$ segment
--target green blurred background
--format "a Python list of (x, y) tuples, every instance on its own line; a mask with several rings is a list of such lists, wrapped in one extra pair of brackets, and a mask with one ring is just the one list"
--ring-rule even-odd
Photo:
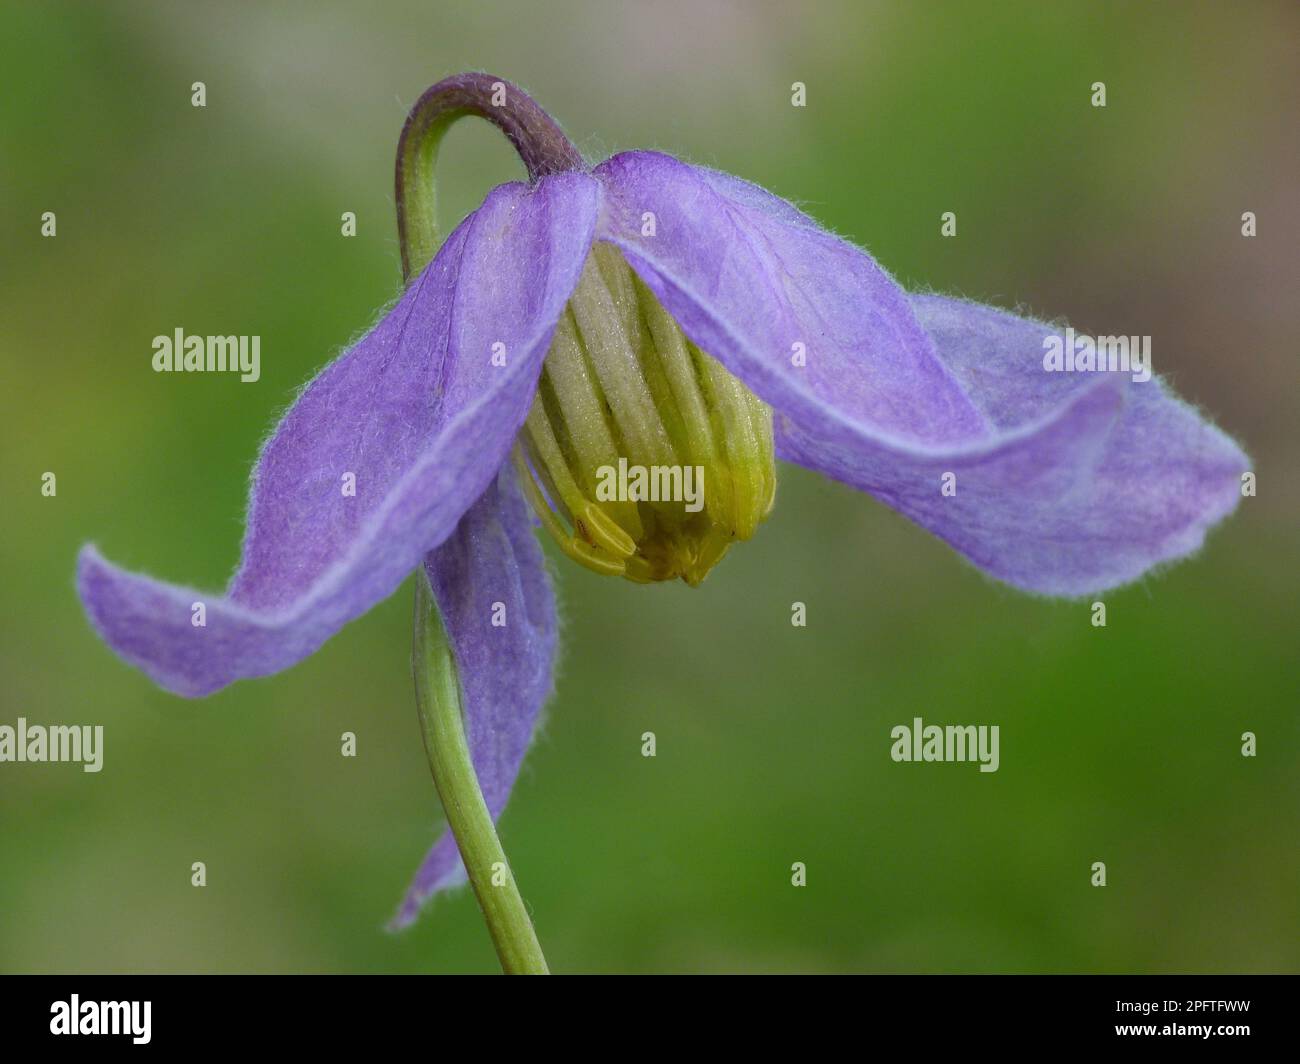
[[(95, 776), (70, 765), (0, 765), (0, 969), (7, 971), (494, 971), (497, 963), (469, 892), (438, 901), (408, 934), (382, 930), (440, 821), (413, 709), (409, 670), (410, 584), (291, 671), (191, 703), (163, 693), (113, 657), (88, 628), (72, 588), (75, 551), (91, 538), (115, 561), (200, 587), (222, 587), (237, 561), (247, 476), (261, 437), (302, 381), (364, 328), (400, 285), (391, 185), (393, 149), (408, 105), (432, 82), (461, 69), (488, 69), (528, 88), (594, 160), (621, 148), (656, 147), (757, 180), (870, 250), (904, 282), (1067, 318), (1081, 331), (1152, 334), (1155, 367), (1248, 447), (1260, 489), (1192, 561), (1107, 597), (1109, 627), (1092, 628), (1087, 604), (1034, 600), (989, 582), (941, 544), (873, 500), (786, 466), (772, 520), (697, 590), (605, 580), (552, 553), (565, 624), (558, 691), (501, 829), (552, 967), (559, 971), (1295, 971), (1300, 965), (1297, 611), (1296, 128), (1298, 11), (1291, 5), (700, 3), (653, 4), (6, 4), (0, 19), (0, 328), (3, 507), (0, 720), (105, 725), (105, 769)], [(261, 382), (152, 373), (150, 339), (179, 325), (190, 332), (261, 334)], [(1001, 769), (892, 763), (888, 730), (913, 718), (1001, 726)], [(449, 135), (441, 175), (448, 224), (521, 169), (496, 131), (463, 122)], [(792, 601), (808, 603), (808, 628), (790, 627)], [(58, 213), (57, 239), (38, 235), (44, 210)], [(791, 82), (807, 83), (808, 107), (790, 107)], [(1257, 212), (1259, 236), (1240, 236), (1242, 211)], [(958, 237), (938, 235), (945, 210), (958, 213)], [(359, 757), (339, 756), (345, 730), (357, 732)], [(807, 863), (808, 887), (790, 886), (791, 862)], [(1089, 886), (1095, 860), (1107, 862), (1109, 886)], [(658, 734), (658, 757), (639, 756), (645, 730)], [(207, 83), (207, 108), (190, 107), (193, 81)], [(1258, 757), (1240, 756), (1244, 730), (1258, 734)], [(339, 236), (345, 210), (357, 212), (358, 236)], [(1108, 107), (1088, 105), (1096, 80), (1107, 83)], [(57, 498), (38, 491), (45, 470), (58, 473)], [(207, 862), (208, 886), (189, 885), (196, 860)]]

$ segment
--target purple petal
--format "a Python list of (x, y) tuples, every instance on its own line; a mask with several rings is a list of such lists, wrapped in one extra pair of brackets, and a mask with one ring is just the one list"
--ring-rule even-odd
[[(898, 451), (840, 425), (806, 429), (781, 416), (776, 420), (779, 455), (869, 492), (929, 529), (989, 574), (1025, 590), (1068, 596), (1098, 592), (1131, 581), (1155, 565), (1198, 550), (1208, 528), (1234, 509), (1247, 459), (1234, 442), (1170, 393), (1156, 377), (1141, 383), (1115, 373), (1048, 373), (1043, 370), (1044, 337), (1060, 334), (1056, 328), (976, 304), (925, 295), (914, 299), (917, 312), (951, 369), (994, 428), (985, 440), (936, 450)], [(953, 473), (955, 494), (946, 497), (940, 489), (946, 473)]]
[[(908, 297), (862, 252), (826, 233), (789, 204), (750, 184), (651, 153), (632, 153), (611, 158), (596, 171), (608, 188), (598, 238), (616, 243), (695, 343), (717, 358), (775, 408), (778, 454), (871, 493), (929, 529), (995, 577), (1027, 590), (1066, 596), (1094, 592), (1133, 580), (1152, 566), (1198, 549), (1208, 528), (1234, 509), (1247, 459), (1235, 443), (1153, 379), (1142, 384), (1113, 373), (1045, 373), (1043, 339), (1056, 329), (992, 309), (939, 297)], [(807, 365), (793, 366), (789, 352), (795, 339), (806, 343)], [(955, 495), (943, 495), (944, 473), (954, 473)], [(646, 212), (655, 214), (655, 234), (643, 236)]]
[[(308, 655), (347, 622), (390, 594), (431, 548), (442, 542), (495, 475), (526, 415), (556, 322), (578, 278), (590, 246), (600, 199), (600, 185), (588, 175), (569, 173), (544, 179), (532, 189), (516, 184), (501, 186), (460, 226), (396, 305), (368, 335), (318, 375), (299, 396), (263, 450), (254, 475), (242, 564), (225, 598), (129, 573), (109, 564), (88, 544), (78, 560), (78, 589), (93, 624), (114, 650), (172, 692), (189, 696), (206, 695), (237, 679), (278, 672)], [(205, 604), (206, 626), (192, 625), (192, 605)], [(493, 364), (494, 344), (504, 344), (505, 368)], [(355, 476), (355, 496), (343, 493), (346, 474)]]
[[(1000, 468), (990, 457), (983, 461), (980, 486), (962, 505), (935, 514), (932, 497), (920, 509), (898, 506), (992, 574), (1025, 589), (1064, 595), (1086, 594), (1131, 582), (1154, 566), (1198, 551), (1208, 530), (1234, 510), (1241, 498), (1241, 475), (1250, 468), (1250, 460), (1237, 444), (1154, 376), (1144, 382), (1118, 372), (1047, 372), (1042, 368), (1047, 337), (1064, 337), (1063, 329), (979, 304), (936, 296), (915, 296), (911, 303), (941, 357), (1003, 442), (1054, 422), (1104, 388), (1123, 398), (1114, 422), (1096, 439), (1083, 432), (1072, 446), (1077, 482), (1073, 491), (1026, 491), (1011, 467)], [(815, 460), (816, 454), (805, 446), (802, 454)]]
[[(533, 519), (519, 491), (513, 471), (507, 468), (464, 516), (454, 534), (428, 556), (425, 567), (458, 665), (469, 748), (484, 798), (494, 819), (502, 812), (533, 735), (540, 710), (551, 692), (557, 630), (554, 600), (540, 547), (532, 530)], [(410, 923), (431, 893), (464, 882), (465, 874), (453, 836), (445, 830), (420, 867), (392, 924), (397, 929)]]

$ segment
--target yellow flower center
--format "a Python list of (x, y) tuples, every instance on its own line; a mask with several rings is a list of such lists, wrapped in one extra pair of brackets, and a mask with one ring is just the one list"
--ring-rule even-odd
[(721, 365), (690, 342), (668, 312), (612, 245), (597, 243), (588, 257), (580, 282), (559, 322), (515, 456), (527, 495), (546, 528), (566, 554), (590, 569), (644, 583), (679, 578), (696, 587), (734, 542), (750, 538), (771, 509), (776, 488), (771, 411)]

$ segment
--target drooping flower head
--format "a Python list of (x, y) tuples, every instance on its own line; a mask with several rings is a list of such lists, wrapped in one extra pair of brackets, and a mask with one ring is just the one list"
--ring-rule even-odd
[[(1062, 328), (956, 298), (908, 295), (868, 254), (820, 228), (809, 216), (753, 184), (655, 152), (623, 152), (590, 169), (550, 118), (521, 91), (484, 74), (465, 74), (433, 86), (412, 111), (399, 151), (398, 202), (408, 286), (375, 328), (304, 387), (261, 452), (254, 474), (241, 564), (226, 593), (212, 595), (120, 570), (87, 545), (78, 560), (78, 588), (92, 623), (113, 649), (168, 690), (192, 697), (294, 665), (424, 565), (458, 667), (470, 753), (492, 816), (503, 808), (550, 688), (557, 622), (532, 515), (573, 560), (642, 583), (678, 577), (697, 585), (733, 544), (751, 537), (774, 501), (776, 456), (863, 490), (927, 528), (989, 575), (1028, 592), (1072, 596), (1106, 590), (1198, 549), (1208, 528), (1234, 509), (1247, 459), (1237, 445), (1154, 378), (1142, 382), (1117, 372), (1049, 372), (1042, 352), (1062, 339)], [(511, 137), (528, 167), (531, 181), (498, 186), (435, 252), (431, 199), (410, 191), (430, 182), (440, 133), (463, 113), (490, 118)], [(460, 876), (455, 841), (444, 834), (419, 870), (397, 921), (411, 920), (426, 897)], [(194, 626), (194, 603), (205, 604), (206, 624)]]

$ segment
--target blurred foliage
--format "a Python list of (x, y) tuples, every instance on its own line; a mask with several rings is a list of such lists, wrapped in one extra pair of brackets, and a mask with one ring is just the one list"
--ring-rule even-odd
[[(400, 283), (391, 190), (392, 153), (405, 110), (426, 85), (459, 69), (487, 68), (529, 88), (591, 155), (655, 146), (762, 182), (867, 247), (904, 282), (1070, 318), (1082, 329), (1153, 334), (1155, 365), (1252, 451), (1261, 488), (1195, 560), (1108, 597), (1109, 627), (1091, 628), (1087, 603), (1039, 601), (996, 586), (878, 502), (784, 467), (775, 514), (754, 542), (734, 551), (699, 591), (604, 580), (554, 557), (565, 627), (559, 690), (501, 829), (553, 969), (561, 971), (1294, 971), (1300, 958), (1296, 659), (1299, 498), (1295, 476), (1295, 8), (1285, 5), (682, 3), (665, 4), (7, 4), (0, 16), (0, 233), (0, 435), (3, 499), (0, 722), (103, 723), (107, 754), (98, 776), (67, 765), (0, 765), (0, 969), (8, 971), (493, 971), (496, 963), (469, 893), (438, 901), (409, 934), (381, 930), (439, 823), (413, 709), (409, 675), (409, 585), (292, 671), (189, 703), (160, 692), (96, 641), (72, 592), (75, 551), (93, 538), (113, 560), (201, 587), (221, 587), (237, 560), (247, 475), (261, 437), (302, 381), (372, 321)], [(150, 338), (175, 328), (262, 335), (261, 382), (152, 374)], [(1001, 725), (1001, 771), (890, 762), (889, 728), (913, 718)], [(520, 169), (497, 133), (463, 123), (448, 137), (442, 174), (450, 223)], [(939, 238), (943, 210), (958, 212), (958, 238)], [(1108, 83), (1108, 108), (1087, 105), (1092, 81)], [(1260, 236), (1239, 236), (1245, 209), (1259, 213)], [(808, 603), (808, 628), (789, 626), (793, 600)], [(1109, 886), (1089, 887), (1092, 861), (1107, 862)], [(358, 733), (359, 757), (339, 757), (344, 730)], [(39, 237), (44, 210), (58, 213), (57, 239)], [(1259, 735), (1259, 757), (1239, 756), (1244, 730)], [(342, 211), (357, 212), (357, 238), (339, 236)], [(43, 471), (58, 472), (58, 497), (40, 497)], [(808, 107), (789, 106), (793, 81), (808, 84)], [(189, 886), (194, 860), (207, 862), (208, 887)], [(794, 860), (807, 863), (808, 887), (789, 886)], [(658, 757), (639, 756), (645, 730), (658, 734)], [(208, 107), (190, 107), (194, 80), (207, 83)]]

